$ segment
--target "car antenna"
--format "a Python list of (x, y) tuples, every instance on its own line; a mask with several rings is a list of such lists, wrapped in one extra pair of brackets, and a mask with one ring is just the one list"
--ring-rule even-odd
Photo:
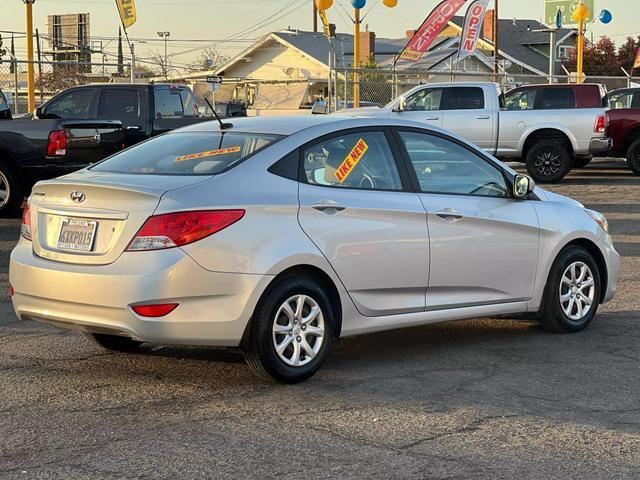
[(220, 129), (223, 130), (233, 128), (233, 124), (229, 123), (223, 123), (221, 119), (214, 107), (212, 105), (210, 101), (205, 97), (204, 99), (214, 114), (216, 118), (220, 125)]

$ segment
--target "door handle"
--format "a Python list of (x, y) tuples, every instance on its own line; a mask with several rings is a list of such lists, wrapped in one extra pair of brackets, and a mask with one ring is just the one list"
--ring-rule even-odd
[(128, 131), (138, 131), (142, 130), (142, 126), (137, 126), (133, 125), (131, 126), (127, 126), (126, 129)]
[(476, 118), (480, 120), (489, 120), (490, 118), (490, 116), (486, 115), (488, 116), (477, 116)]
[(451, 209), (445, 209), (445, 210), (438, 212), (434, 214), (445, 220), (452, 222), (454, 222), (463, 218), (463, 215)]
[(332, 203), (322, 203), (320, 204), (314, 204), (313, 203), (312, 208), (321, 212), (328, 213), (332, 213), (344, 211), (346, 207)]
[(431, 117), (427, 117), (426, 120), (430, 120), (432, 121), (439, 120), (439, 117), (438, 116), (435, 116)]

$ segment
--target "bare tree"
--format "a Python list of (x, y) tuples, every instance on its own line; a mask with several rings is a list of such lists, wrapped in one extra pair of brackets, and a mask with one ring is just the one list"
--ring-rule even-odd
[(196, 60), (189, 64), (189, 69), (193, 71), (202, 71), (211, 70), (222, 65), (228, 61), (231, 58), (227, 55), (214, 48), (207, 48), (201, 52), (200, 56)]

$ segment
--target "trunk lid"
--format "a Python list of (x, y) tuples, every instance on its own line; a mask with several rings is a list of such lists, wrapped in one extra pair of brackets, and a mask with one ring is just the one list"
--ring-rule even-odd
[[(84, 170), (58, 179), (39, 183), (34, 187), (30, 200), (33, 248), (36, 254), (49, 260), (67, 263), (94, 265), (104, 265), (114, 262), (123, 252), (147, 218), (153, 214), (164, 193), (204, 181), (212, 177), (135, 175), (100, 173)], [(74, 229), (83, 235), (81, 243), (90, 250), (74, 250), (67, 244), (76, 242), (78, 236), (69, 231)]]

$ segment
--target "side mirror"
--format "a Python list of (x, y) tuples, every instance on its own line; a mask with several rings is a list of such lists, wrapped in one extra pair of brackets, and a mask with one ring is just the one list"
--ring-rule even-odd
[(38, 119), (42, 119), (43, 117), (43, 111), (41, 107), (37, 107), (35, 113), (35, 118)]
[(525, 175), (519, 174), (515, 176), (513, 183), (513, 196), (517, 199), (523, 199), (529, 194), (533, 192), (535, 188), (535, 184), (534, 180), (529, 177)]
[(393, 112), (400, 113), (398, 112), (402, 112), (406, 110), (406, 99), (403, 95), (400, 99), (399, 103), (393, 110)]

